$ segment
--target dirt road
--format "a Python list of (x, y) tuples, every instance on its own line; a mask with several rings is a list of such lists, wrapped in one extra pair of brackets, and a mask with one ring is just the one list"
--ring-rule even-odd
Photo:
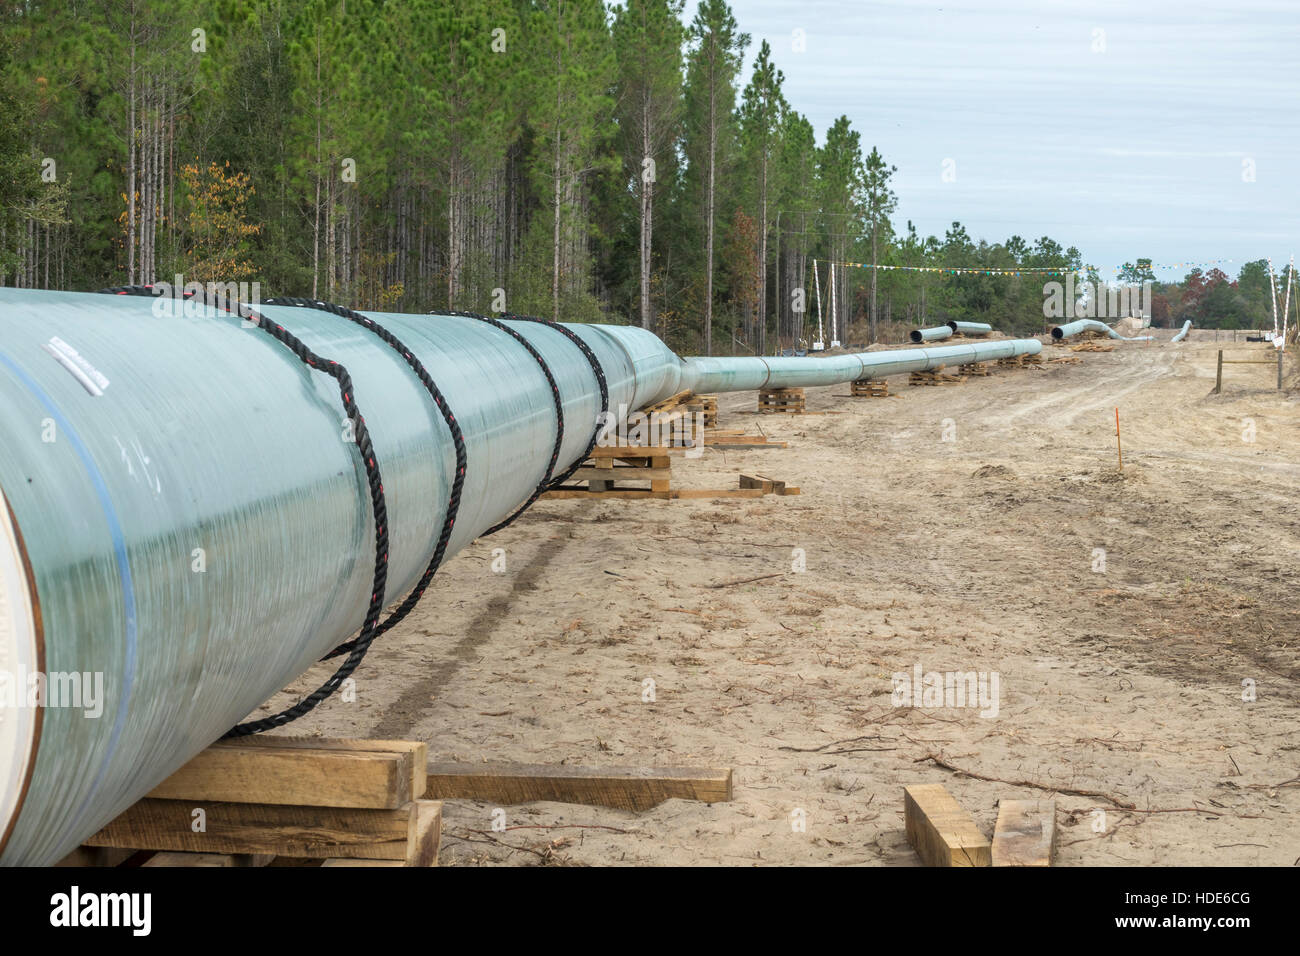
[[(1300, 399), (1272, 389), (1275, 370), (1263, 365), (1230, 365), (1224, 395), (1212, 396), (1216, 343), (1126, 345), (1040, 370), (1005, 370), (955, 386), (911, 387), (895, 377), (890, 399), (849, 399), (845, 385), (809, 391), (809, 416), (756, 416), (752, 392), (722, 397), (722, 426), (761, 429), (790, 448), (717, 453), (676, 465), (674, 482), (696, 488), (734, 486), (738, 471), (799, 484), (802, 496), (710, 501), (542, 501), (512, 527), (460, 554), (445, 567), (420, 610), (376, 648), (358, 673), (357, 702), (330, 701), (293, 732), (424, 739), (437, 760), (734, 767), (735, 801), (710, 806), (675, 800), (642, 814), (542, 803), (506, 809), (509, 831), (491, 832), (491, 805), (448, 803), (442, 863), (918, 864), (902, 833), (903, 785), (941, 781), (991, 835), (998, 799), (1058, 794), (1059, 864), (1293, 864), (1300, 856), (1300, 610)], [(895, 706), (894, 675), (914, 675), (976, 672), (999, 691), (990, 706)], [(1116, 471), (1115, 407), (1121, 411), (1124, 471)], [(505, 572), (492, 573), (492, 548), (504, 548)], [(291, 689), (314, 688), (326, 671), (319, 668)]]

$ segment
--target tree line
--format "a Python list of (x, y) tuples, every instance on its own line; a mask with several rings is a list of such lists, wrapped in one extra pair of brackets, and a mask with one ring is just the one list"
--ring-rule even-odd
[[(0, 12), (0, 285), (77, 289), (168, 281), (259, 281), (264, 295), (307, 295), (365, 309), (511, 311), (574, 321), (632, 322), (654, 330), (673, 346), (687, 351), (767, 353), (813, 340), (819, 318), (828, 331), (832, 296), (843, 341), (897, 340), (910, 325), (974, 318), (1013, 332), (1042, 331), (1043, 276), (1004, 274), (1019, 268), (1085, 268), (1079, 251), (1047, 237), (986, 243), (955, 221), (942, 238), (895, 226), (894, 168), (843, 115), (821, 134), (785, 97), (785, 77), (768, 42), (754, 46), (725, 0), (703, 0), (688, 22), (682, 0), (356, 0), (15, 0)], [(1244, 270), (1225, 292), (1214, 273), (1158, 288), (1162, 310), (1208, 322), (1263, 324), (1257, 272)], [(983, 268), (987, 275), (825, 267), (828, 261)]]

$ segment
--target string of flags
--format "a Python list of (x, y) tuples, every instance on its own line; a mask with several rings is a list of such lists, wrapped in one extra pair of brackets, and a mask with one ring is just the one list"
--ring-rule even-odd
[(1075, 271), (1066, 266), (1039, 267), (988, 268), (978, 267), (911, 266), (845, 262), (836, 264), (847, 267), (870, 269), (878, 269), (884, 271), (902, 271), (940, 273), (958, 275), (962, 274), (981, 275), (1063, 275)]
[[(1116, 266), (1109, 269), (1092, 265), (1077, 269), (1064, 265), (1040, 267), (990, 267), (916, 266), (851, 262), (842, 262), (835, 265), (849, 268), (876, 269), (882, 271), (899, 271), (961, 275), (1014, 276), (1063, 276), (1091, 271), (1120, 273), (1125, 266)], [(1225, 265), (1235, 264), (1235, 259), (1221, 258), (1204, 261), (1192, 261), (1172, 263), (1154, 263), (1147, 260), (1137, 260), (1136, 268), (1150, 271), (1177, 269), (1182, 270), (1199, 269), (1206, 271)]]

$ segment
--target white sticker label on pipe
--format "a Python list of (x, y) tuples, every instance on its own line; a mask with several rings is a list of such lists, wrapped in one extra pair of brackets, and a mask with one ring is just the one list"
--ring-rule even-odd
[(74, 376), (92, 396), (100, 396), (110, 384), (109, 380), (67, 343), (56, 336), (41, 347), (50, 354)]

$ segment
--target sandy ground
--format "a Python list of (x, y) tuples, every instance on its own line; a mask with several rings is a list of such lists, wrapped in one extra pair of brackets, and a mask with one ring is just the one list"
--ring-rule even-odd
[[(642, 814), (543, 802), (506, 809), (509, 831), (492, 833), (490, 805), (452, 800), (446, 807), (442, 864), (919, 864), (903, 835), (903, 786), (942, 782), (991, 836), (999, 799), (1057, 795), (1060, 865), (1294, 864), (1300, 857), (1300, 738), (1300, 615), (1294, 595), (1300, 580), (1300, 396), (1274, 390), (1270, 366), (1230, 365), (1224, 395), (1211, 395), (1216, 345), (1204, 331), (1186, 344), (1127, 345), (1041, 370), (1005, 370), (955, 386), (913, 387), (894, 377), (890, 399), (849, 399), (847, 386), (809, 390), (809, 408), (825, 414), (757, 416), (752, 392), (721, 396), (721, 426), (761, 430), (790, 448), (724, 452), (674, 465), (680, 487), (734, 487), (737, 472), (759, 473), (801, 486), (802, 496), (720, 501), (542, 501), (511, 528), (466, 550), (445, 565), (421, 608), (374, 650), (358, 673), (357, 702), (331, 701), (292, 728), (295, 733), (427, 740), (433, 759), (734, 768), (735, 800), (713, 806), (675, 799)], [(975, 707), (894, 706), (892, 674), (922, 672), (996, 672), (1000, 689), (996, 717)], [(1115, 406), (1121, 411), (1124, 469), (1116, 471)], [(320, 666), (288, 690), (313, 689), (328, 671)], [(491, 549), (505, 548), (507, 571), (491, 572)], [(1240, 341), (1236, 358), (1271, 354)], [(655, 701), (642, 701), (645, 679), (655, 681)]]

